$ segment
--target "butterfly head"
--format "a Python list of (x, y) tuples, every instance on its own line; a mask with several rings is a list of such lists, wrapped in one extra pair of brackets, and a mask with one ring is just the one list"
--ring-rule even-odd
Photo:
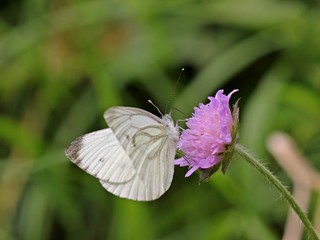
[(178, 125), (174, 125), (174, 123), (172, 117), (168, 114), (166, 114), (161, 117), (163, 125), (167, 128), (169, 137), (175, 141), (177, 144), (179, 137), (179, 130)]

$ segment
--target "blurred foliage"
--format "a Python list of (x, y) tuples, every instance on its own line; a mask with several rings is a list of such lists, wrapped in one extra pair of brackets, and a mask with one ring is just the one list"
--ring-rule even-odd
[[(319, 168), (320, 112), (320, 10), (318, 1), (241, 0), (194, 1), (190, 0), (158, 1), (61, 0), (57, 1), (25, 0), (2, 0), (0, 7), (0, 239), (237, 239), (281, 239), (288, 207), (278, 193), (247, 165), (238, 158), (233, 161), (226, 175), (219, 173), (213, 176), (209, 183), (198, 185), (196, 176), (184, 179), (185, 169), (176, 168), (173, 183), (168, 192), (157, 201), (145, 203), (120, 199), (105, 191), (96, 180), (73, 165), (64, 155), (64, 148), (79, 135), (106, 127), (102, 116), (105, 109), (115, 105), (136, 106), (157, 114), (156, 110), (146, 100), (151, 99), (164, 112), (182, 67), (186, 68), (168, 107), (179, 109), (190, 117), (193, 107), (220, 88), (228, 92), (238, 87), (241, 91), (233, 96), (232, 102), (241, 97), (240, 137), (242, 143), (254, 151), (289, 186), (290, 180), (265, 150), (265, 139), (273, 130), (284, 130), (294, 137), (313, 165)], [(186, 117), (173, 110), (174, 119), (182, 119)]]

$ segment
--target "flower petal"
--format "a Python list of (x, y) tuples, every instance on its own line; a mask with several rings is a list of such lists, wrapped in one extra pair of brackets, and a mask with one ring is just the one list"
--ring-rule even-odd
[(215, 97), (208, 97), (210, 102), (207, 104), (200, 103), (198, 107), (195, 107), (191, 118), (187, 119), (186, 124), (188, 128), (182, 132), (179, 140), (178, 147), (180, 149), (185, 153), (185, 157), (175, 160), (174, 164), (182, 166), (190, 166), (186, 176), (189, 176), (198, 169), (208, 169), (220, 163), (223, 159), (224, 154), (228, 147), (232, 142), (233, 118), (229, 106), (229, 101), (233, 93), (239, 91), (236, 89), (231, 92), (227, 95), (224, 94), (222, 89), (216, 92)]
[(188, 177), (197, 170), (199, 169), (199, 166), (193, 166), (193, 167), (189, 169), (185, 176), (186, 177)]

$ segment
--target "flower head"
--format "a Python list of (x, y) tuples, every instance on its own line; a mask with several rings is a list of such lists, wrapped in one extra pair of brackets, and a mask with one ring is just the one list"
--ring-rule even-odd
[(186, 175), (187, 178), (189, 176), (194, 172), (199, 169), (202, 171), (202, 176), (200, 176), (200, 182), (211, 176), (214, 172), (218, 170), (221, 163), (226, 156), (226, 153), (230, 146), (232, 146), (237, 137), (236, 129), (238, 124), (238, 109), (236, 106), (232, 115), (229, 105), (229, 100), (232, 94), (238, 90), (233, 91), (227, 95), (223, 95), (223, 90), (219, 90), (214, 97), (207, 97), (211, 101), (205, 105), (200, 103), (198, 108), (194, 108), (193, 116), (187, 120), (186, 124), (188, 128), (182, 132), (178, 145), (178, 148), (184, 152), (185, 156), (174, 161), (176, 165), (185, 166), (189, 166), (189, 170)]

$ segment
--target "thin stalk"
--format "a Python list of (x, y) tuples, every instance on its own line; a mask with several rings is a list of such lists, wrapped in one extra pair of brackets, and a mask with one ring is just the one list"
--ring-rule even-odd
[(299, 217), (303, 223), (308, 234), (311, 240), (319, 240), (319, 238), (312, 224), (309, 220), (306, 215), (296, 202), (290, 193), (286, 188), (261, 162), (251, 155), (245, 147), (239, 144), (236, 144), (235, 148), (235, 152), (237, 153), (251, 165), (260, 173), (266, 178), (266, 180), (276, 187), (285, 198), (289, 204)]

